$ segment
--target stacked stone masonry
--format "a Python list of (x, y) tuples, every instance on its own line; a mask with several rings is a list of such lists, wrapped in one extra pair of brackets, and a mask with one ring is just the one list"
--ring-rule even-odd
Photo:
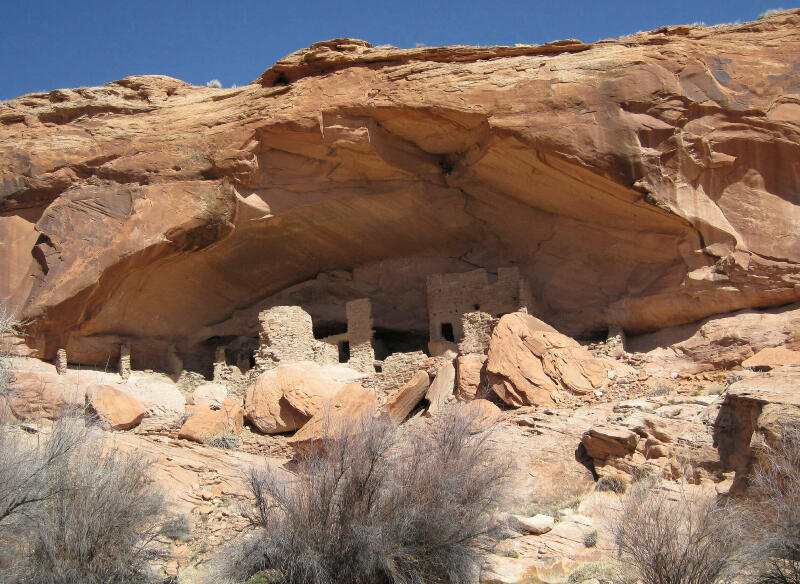
[(461, 320), (462, 339), (458, 344), (458, 352), (463, 355), (474, 354), (483, 354), (487, 352), (492, 331), (499, 319), (486, 312), (469, 312), (462, 315)]
[(531, 307), (531, 296), (528, 281), (520, 277), (518, 267), (498, 268), (496, 281), (490, 282), (486, 270), (481, 269), (464, 273), (438, 274), (429, 276), (427, 280), (427, 295), (430, 341), (435, 342), (446, 341), (460, 343), (464, 338), (462, 314), (478, 312), (486, 313), (496, 318), (508, 313)]
[(313, 334), (312, 317), (299, 306), (277, 306), (261, 312), (259, 316), (259, 347), (255, 354), (256, 366), (261, 370), (269, 370), (282, 363), (292, 363), (302, 361), (313, 361), (315, 340)]

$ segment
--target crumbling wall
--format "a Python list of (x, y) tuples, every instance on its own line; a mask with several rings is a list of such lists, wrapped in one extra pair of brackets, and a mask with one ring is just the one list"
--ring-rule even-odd
[(479, 312), (467, 312), (461, 316), (461, 321), (462, 338), (458, 345), (458, 352), (463, 355), (474, 354), (485, 354), (487, 351), (492, 331), (499, 319), (494, 317), (489, 313), (477, 311)]
[(259, 316), (259, 347), (254, 356), (257, 368), (261, 370), (269, 370), (282, 363), (290, 363), (307, 360), (313, 362), (315, 355), (315, 342), (311, 316), (298, 306), (277, 306), (261, 312)]
[(394, 353), (385, 358), (381, 364), (381, 371), (366, 379), (361, 380), (362, 385), (375, 389), (380, 401), (381, 393), (399, 386), (409, 381), (417, 371), (426, 367), (429, 357), (421, 351), (402, 353)]
[(347, 334), (350, 352), (349, 365), (359, 371), (372, 374), (375, 370), (374, 365), (375, 355), (372, 343), (373, 335), (373, 321), (371, 313), (371, 303), (369, 299), (360, 299), (351, 301), (346, 304), (347, 325), (348, 329)]
[(520, 277), (518, 267), (498, 268), (496, 281), (490, 283), (486, 270), (481, 269), (463, 273), (430, 275), (427, 280), (427, 297), (429, 317), (430, 342), (449, 341), (459, 343), (465, 338), (461, 316), (467, 313), (482, 312), (496, 318), (523, 308), (530, 309), (532, 303), (529, 286), (526, 280)]

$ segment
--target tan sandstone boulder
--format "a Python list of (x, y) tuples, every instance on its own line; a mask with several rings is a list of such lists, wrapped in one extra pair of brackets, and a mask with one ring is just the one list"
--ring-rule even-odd
[(292, 446), (298, 454), (306, 453), (321, 448), (324, 439), (338, 439), (350, 433), (358, 430), (359, 426), (368, 418), (375, 417), (377, 410), (377, 399), (373, 390), (351, 383), (342, 387), (329, 402), (308, 421), (289, 441)]
[(486, 371), (485, 367), (487, 359), (486, 355), (475, 354), (471, 355), (463, 355), (458, 357), (456, 362), (457, 366), (457, 395), (459, 399), (467, 400), (486, 397), (487, 390)]
[(451, 362), (447, 362), (440, 366), (433, 381), (425, 394), (425, 398), (430, 404), (428, 409), (428, 413), (435, 414), (447, 400), (453, 395), (455, 380), (455, 368)]
[(607, 425), (599, 425), (593, 427), (583, 435), (581, 442), (589, 456), (595, 459), (603, 460), (613, 457), (622, 457), (633, 453), (636, 449), (639, 439), (637, 434), (625, 428)]
[(197, 386), (192, 393), (187, 399), (187, 404), (196, 405), (204, 405), (212, 407), (219, 407), (227, 397), (227, 389), (224, 385), (216, 383), (204, 383)]
[(96, 414), (104, 425), (114, 430), (128, 430), (138, 425), (146, 415), (146, 409), (138, 400), (108, 385), (103, 385), (89, 388), (86, 395), (87, 409)]
[(320, 377), (320, 367), (313, 363), (304, 362), (288, 365), (281, 365), (264, 373), (245, 391), (245, 415), (248, 421), (261, 432), (272, 434), (292, 431), (301, 427), (342, 387), (343, 383)]
[(179, 430), (178, 437), (202, 443), (219, 436), (238, 433), (243, 427), (244, 419), (243, 409), (231, 399), (225, 399), (218, 410), (212, 409), (208, 406), (203, 405), (195, 407), (194, 413), (186, 421)]
[(787, 365), (792, 365), (800, 363), (800, 351), (793, 350), (783, 347), (772, 347), (763, 349), (751, 357), (745, 360), (741, 363), (742, 367), (758, 370), (768, 370)]
[(487, 372), (492, 389), (503, 401), (512, 406), (553, 405), (555, 393), (562, 391), (583, 394), (604, 388), (607, 383), (605, 367), (577, 342), (532, 316), (524, 313), (512, 313), (502, 317), (494, 329), (489, 345), (487, 360)]
[(382, 410), (394, 424), (401, 424), (423, 398), (426, 394), (431, 380), (425, 371), (418, 371), (410, 380), (399, 388), (383, 407)]

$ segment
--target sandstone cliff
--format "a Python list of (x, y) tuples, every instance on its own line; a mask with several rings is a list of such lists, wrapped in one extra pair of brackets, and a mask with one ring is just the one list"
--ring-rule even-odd
[(425, 280), (428, 274), (515, 265), (530, 283), (535, 315), (571, 336), (597, 334), (616, 324), (632, 335), (748, 307), (776, 306), (800, 301), (800, 10), (752, 23), (716, 28), (670, 27), (591, 45), (568, 40), (541, 46), (397, 49), (346, 39), (322, 42), (286, 57), (245, 88), (227, 89), (197, 87), (162, 76), (132, 77), (101, 86), (27, 95), (0, 105), (0, 294), (29, 323), (27, 345), (47, 359), (64, 346), (76, 362), (105, 363), (123, 341), (136, 343), (137, 367), (166, 368), (171, 358), (196, 368), (212, 359), (213, 339), (255, 336), (257, 311), (276, 304), (301, 304), (322, 326), (342, 323), (344, 301), (371, 297), (376, 328), (389, 334), (426, 337)]

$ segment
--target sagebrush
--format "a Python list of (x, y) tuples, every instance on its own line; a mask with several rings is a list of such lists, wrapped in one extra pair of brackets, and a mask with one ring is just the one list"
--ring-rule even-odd
[[(272, 467), (255, 470), (249, 478), (254, 504), (248, 515), (257, 532), (238, 547), (217, 570), (231, 581), (243, 582), (256, 573), (268, 571), (271, 581), (289, 584), (460, 583), (474, 580), (485, 552), (495, 543), (500, 527), (494, 516), (504, 496), (510, 469), (507, 457), (499, 456), (491, 440), (491, 432), (471, 433), (474, 423), (461, 408), (450, 407), (430, 421), (402, 430), (387, 420), (364, 417), (343, 434), (324, 440), (320, 446), (303, 457), (292, 475)], [(219, 572), (213, 581), (221, 581)]]
[(82, 420), (62, 420), (46, 435), (29, 435), (8, 424), (0, 425), (0, 573), (3, 584), (101, 584), (144, 583), (152, 580), (148, 563), (153, 557), (154, 549), (150, 544), (157, 531), (161, 508), (161, 498), (148, 479), (148, 463), (139, 456), (124, 454), (92, 437), (85, 428)]
[(644, 481), (634, 485), (622, 499), (622, 504), (611, 526), (621, 561), (628, 565), (643, 584), (719, 584), (732, 581), (743, 564), (744, 550), (740, 516), (735, 506), (718, 500), (712, 496), (690, 496), (685, 487), (674, 491), (665, 489), (654, 481)]
[(752, 524), (760, 528), (758, 543), (754, 548), (757, 565), (755, 581), (761, 584), (800, 584), (800, 426), (788, 426), (782, 429), (772, 444), (765, 444), (761, 464), (757, 467), (752, 480), (752, 490), (758, 501)]

